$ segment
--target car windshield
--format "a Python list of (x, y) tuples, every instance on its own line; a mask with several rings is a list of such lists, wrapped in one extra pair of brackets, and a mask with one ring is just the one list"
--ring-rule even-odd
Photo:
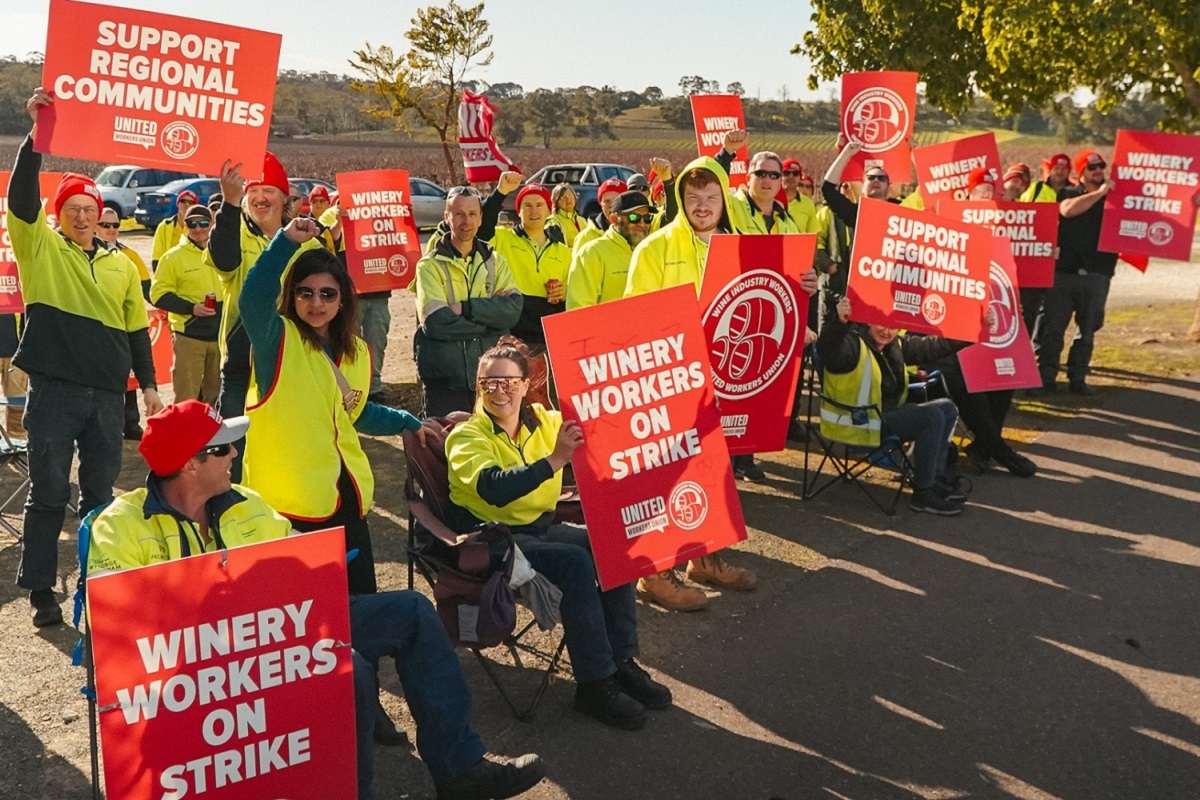
[(167, 194), (176, 194), (188, 188), (194, 181), (194, 179), (183, 179), (173, 181), (162, 186), (156, 192)]
[(552, 186), (564, 182), (573, 184), (577, 184), (582, 182), (586, 167), (556, 167), (547, 169), (541, 183), (545, 186)]
[(601, 182), (615, 177), (623, 181), (627, 181), (629, 177), (635, 174), (633, 170), (627, 167), (619, 166), (605, 166), (598, 168), (599, 177)]
[(103, 170), (96, 180), (97, 186), (112, 187), (119, 187), (123, 186), (126, 178), (131, 170), (127, 169), (121, 169), (109, 167)]

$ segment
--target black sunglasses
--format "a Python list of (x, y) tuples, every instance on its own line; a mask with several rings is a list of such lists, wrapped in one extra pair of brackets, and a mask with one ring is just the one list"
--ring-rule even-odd
[(326, 302), (330, 302), (337, 299), (340, 294), (340, 289), (329, 287), (323, 287), (316, 291), (312, 287), (304, 286), (297, 286), (294, 290), (294, 294), (296, 298), (307, 301), (311, 301), (315, 296)]
[(120, 225), (120, 222), (99, 222), (98, 225), (103, 228), (108, 229), (119, 229)]
[(761, 179), (779, 180), (782, 176), (782, 173), (778, 171), (764, 170), (760, 169), (758, 170), (754, 170), (751, 174)]
[(209, 447), (208, 447), (200, 451), (201, 455), (209, 456), (224, 457), (229, 455), (233, 446), (231, 443), (226, 443)]
[(1107, 166), (1106, 162), (1101, 161), (1101, 162), (1090, 164), (1087, 167), (1088, 170), (1103, 169)]
[(633, 212), (622, 215), (631, 223), (636, 224), (640, 222), (651, 223), (656, 216), (656, 212), (651, 212), (641, 213)]
[(204, 228), (208, 228), (211, 223), (209, 219), (194, 219), (190, 220), (186, 220), (186, 224), (189, 229)]
[(787, 176), (796, 176), (800, 175), (800, 172), (796, 170), (784, 170), (783, 174)]
[(887, 173), (873, 173), (865, 176), (865, 181), (877, 181), (888, 182), (889, 179)]

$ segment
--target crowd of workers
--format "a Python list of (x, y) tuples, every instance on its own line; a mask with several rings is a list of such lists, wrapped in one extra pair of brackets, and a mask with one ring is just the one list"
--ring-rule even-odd
[[(358, 295), (346, 267), (338, 200), (318, 186), (304, 215), (282, 164), (269, 152), (262, 167), (225, 163), (220, 194), (205, 207), (189, 191), (178, 195), (177, 213), (157, 228), (150, 270), (117, 238), (119, 224), (88, 177), (66, 174), (51, 203), (53, 228), (38, 192), (39, 156), (29, 136), (19, 150), (9, 189), (8, 225), (28, 307), (6, 339), (5, 390), (20, 392), (20, 375), (29, 376), (24, 424), (30, 467), (18, 584), (28, 591), (34, 626), (59, 624), (57, 544), (67, 509), (72, 458), (79, 454), (80, 515), (105, 505), (93, 528), (88, 572), (98, 574), (334, 526), (345, 529), (353, 638), (360, 797), (373, 797), (372, 739), (379, 716), (376, 675), (381, 656), (393, 657), (418, 729), (418, 747), (442, 798), (509, 797), (527, 790), (545, 774), (537, 755), (492, 760), (471, 726), (471, 699), (448, 637), (428, 600), (416, 592), (378, 590), (368, 520), (376, 480), (358, 435), (426, 434), (421, 417), (385, 405), (380, 377), (390, 321), (388, 294)], [(505, 523), (528, 562), (561, 591), (561, 620), (576, 682), (575, 708), (614, 728), (641, 729), (649, 711), (671, 707), (671, 692), (638, 664), (637, 596), (671, 610), (695, 611), (711, 601), (698, 584), (736, 592), (755, 589), (757, 576), (719, 552), (605, 592), (598, 588), (586, 527), (554, 522), (565, 469), (583, 442), (580, 427), (558, 413), (541, 324), (544, 317), (679, 285), (700, 287), (713, 234), (817, 234), (816, 259), (800, 284), (813, 299), (804, 337), (821, 362), (823, 394), (835, 404), (821, 411), (821, 430), (853, 444), (891, 433), (913, 442), (912, 510), (957, 516), (968, 502), (950, 438), (960, 415), (975, 436), (966, 456), (976, 470), (999, 464), (1016, 476), (1033, 477), (1037, 468), (1002, 438), (1012, 392), (968, 393), (955, 356), (966, 343), (854, 323), (845, 289), (859, 196), (899, 202), (883, 169), (869, 168), (858, 188), (840, 180), (858, 145), (846, 142), (820, 185), (795, 161), (765, 150), (751, 155), (745, 186), (731, 192), (727, 170), (747, 133), (733, 130), (716, 158), (698, 157), (677, 172), (666, 159), (652, 159), (648, 174), (599, 186), (599, 214), (581, 218), (571, 186), (543, 187), (506, 172), (488, 196), (467, 185), (449, 190), (443, 224), (430, 238), (413, 280), (418, 327), (413, 347), (426, 419), (466, 412), (446, 441), (452, 526), (466, 534), (484, 523)], [(1073, 314), (1079, 331), (1067, 360), (1068, 390), (1085, 395), (1093, 337), (1100, 324), (1115, 257), (1097, 250), (1106, 165), (1099, 154), (1087, 150), (1075, 159), (1075, 184), (1066, 155), (1047, 158), (1038, 182), (1024, 164), (971, 173), (970, 197), (1059, 203), (1062, 226), (1055, 287), (1041, 293), (1022, 292), (1023, 311), (1036, 343), (1044, 393), (1055, 390), (1065, 329)], [(165, 409), (157, 393), (145, 302), (168, 313), (174, 344), (174, 403)], [(113, 498), (124, 438), (136, 439), (150, 470), (144, 488)], [(946, 397), (907, 403), (907, 368), (914, 365), (946, 374)], [(873, 418), (838, 413), (838, 401), (852, 402), (865, 391), (879, 413)], [(767, 475), (751, 455), (732, 460), (736, 477), (761, 482)], [(515, 192), (518, 221), (512, 228), (498, 224), (504, 198)], [(32, 119), (54, 100), (40, 88), (27, 103)], [(132, 371), (145, 404), (145, 430), (128, 383)], [(796, 402), (793, 435), (814, 435)]]

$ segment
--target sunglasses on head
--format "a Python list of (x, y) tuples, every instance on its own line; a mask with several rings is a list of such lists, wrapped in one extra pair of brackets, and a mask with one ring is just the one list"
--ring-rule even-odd
[(336, 300), (340, 295), (340, 290), (332, 287), (322, 287), (318, 291), (308, 286), (296, 286), (293, 293), (298, 300), (311, 301), (317, 296), (323, 301), (330, 302)]
[(98, 225), (103, 228), (108, 229), (119, 229), (120, 225), (120, 222), (99, 222)]
[(233, 445), (228, 443), (208, 447), (200, 451), (201, 455), (209, 456), (224, 457), (230, 454)]
[(777, 180), (781, 178), (782, 173), (778, 171), (758, 169), (751, 172), (751, 174), (761, 179)]
[(506, 393), (511, 393), (517, 390), (525, 379), (518, 376), (505, 376), (503, 377), (485, 377), (477, 379), (477, 385), (479, 390), (485, 394), (493, 394), (502, 391)]
[(653, 212), (647, 212), (643, 213), (631, 212), (622, 215), (631, 223), (634, 224), (641, 222), (651, 223), (657, 214)]
[(865, 181), (876, 181), (887, 182), (889, 179), (887, 173), (874, 173), (865, 176)]
[(190, 220), (186, 220), (186, 224), (189, 229), (208, 228), (211, 223), (209, 219), (192, 219)]
[(456, 186), (449, 189), (447, 193), (447, 198), (453, 198), (465, 194), (477, 198), (481, 197), (479, 191), (473, 187), (469, 186)]

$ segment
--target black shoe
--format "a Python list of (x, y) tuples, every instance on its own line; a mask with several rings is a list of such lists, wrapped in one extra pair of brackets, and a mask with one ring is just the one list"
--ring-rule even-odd
[(374, 742), (383, 746), (409, 746), (409, 741), (406, 732), (397, 728), (381, 705), (377, 703), (373, 732), (373, 738)]
[(968, 461), (973, 469), (980, 474), (988, 472), (996, 463), (982, 445), (977, 442), (973, 442), (965, 448)]
[(972, 482), (966, 477), (959, 476), (952, 478), (946, 478), (940, 477), (936, 478), (933, 490), (947, 500), (960, 504), (965, 502), (973, 488)]
[(1071, 393), (1082, 396), (1091, 396), (1095, 394), (1095, 390), (1084, 381), (1071, 381), (1068, 386), (1068, 389)]
[(579, 683), (576, 688), (574, 706), (576, 710), (589, 715), (609, 726), (625, 730), (639, 730), (645, 726), (645, 707), (622, 689), (614, 676), (602, 680)]
[(54, 593), (50, 588), (44, 590), (32, 590), (29, 594), (32, 621), (34, 626), (40, 628), (64, 623), (62, 612)]
[(123, 439), (130, 441), (140, 441), (143, 436), (143, 430), (141, 426), (137, 424), (126, 425), (123, 432)]
[(661, 710), (670, 707), (672, 703), (672, 695), (668, 688), (654, 681), (648, 672), (632, 659), (617, 663), (615, 677), (620, 687), (630, 696), (648, 709)]
[(1043, 383), (1042, 386), (1029, 389), (1026, 392), (1026, 396), (1033, 397), (1040, 397), (1057, 393), (1058, 388), (1056, 382), (1051, 382), (1049, 383)]
[(767, 476), (760, 466), (756, 463), (753, 455), (740, 455), (731, 457), (735, 478), (741, 478), (749, 482), (760, 483), (767, 481)]
[(545, 774), (545, 767), (537, 754), (526, 754), (510, 761), (496, 762), (483, 758), (473, 767), (449, 782), (436, 787), (436, 800), (496, 800), (513, 797), (526, 791), (541, 781)]
[(380, 405), (387, 405), (384, 393), (380, 391), (368, 395), (367, 400), (372, 403)]
[(910, 503), (910, 508), (916, 512), (922, 512), (945, 516), (957, 516), (963, 512), (963, 501), (952, 501), (942, 496), (933, 488), (914, 490)]
[(1031, 477), (1036, 474), (1037, 468), (1034, 462), (1014, 451), (1010, 449), (1004, 454), (996, 458), (997, 463), (1002, 466), (1015, 476), (1022, 477)]

